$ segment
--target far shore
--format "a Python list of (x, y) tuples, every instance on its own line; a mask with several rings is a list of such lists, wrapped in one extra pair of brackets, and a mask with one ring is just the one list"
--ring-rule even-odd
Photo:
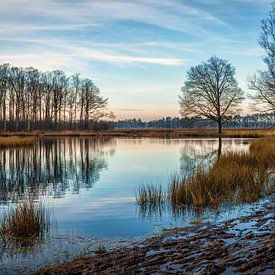
[(30, 136), (41, 137), (110, 137), (116, 137), (143, 138), (141, 137), (150, 138), (215, 138), (219, 137), (236, 138), (251, 138), (268, 137), (275, 136), (275, 127), (270, 128), (227, 128), (223, 129), (222, 135), (218, 135), (217, 129), (213, 128), (160, 128), (140, 129), (136, 128), (126, 129), (96, 130), (72, 130), (50, 131), (32, 131), (28, 132), (24, 131), (13, 132), (5, 131), (0, 131), (0, 136), (3, 137), (17, 136), (26, 137)]

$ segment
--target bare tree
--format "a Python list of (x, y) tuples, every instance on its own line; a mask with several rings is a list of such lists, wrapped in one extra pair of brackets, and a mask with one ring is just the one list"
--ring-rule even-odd
[(260, 46), (265, 50), (266, 56), (262, 59), (267, 66), (267, 70), (263, 72), (261, 71), (256, 74), (248, 79), (249, 83), (249, 88), (255, 91), (255, 94), (251, 95), (251, 97), (254, 101), (255, 109), (268, 112), (269, 111), (275, 112), (275, 2), (273, 2), (271, 10), (267, 19), (262, 20), (262, 32), (260, 36), (259, 41)]
[(9, 86), (9, 78), (8, 74), (9, 66), (8, 64), (2, 64), (4, 65), (0, 65), (0, 119), (2, 123), (1, 128), (2, 130), (6, 131), (6, 106), (7, 100), (6, 100), (8, 88)]
[(226, 60), (215, 57), (211, 57), (208, 61), (194, 67), (191, 67), (187, 74), (187, 79), (182, 89), (183, 94), (180, 98), (181, 114), (185, 116), (195, 115), (208, 118), (217, 122), (220, 135), (222, 132), (222, 124), (225, 119), (238, 111), (238, 106), (243, 99), (243, 91), (238, 86), (238, 84), (235, 78), (235, 68)]

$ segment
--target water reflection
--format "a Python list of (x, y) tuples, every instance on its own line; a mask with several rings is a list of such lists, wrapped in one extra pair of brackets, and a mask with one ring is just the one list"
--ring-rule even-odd
[[(2, 212), (9, 207), (2, 204), (28, 197), (33, 192), (37, 198), (42, 195), (49, 196), (48, 202), (53, 209), (57, 227), (52, 236), (39, 248), (33, 253), (23, 253), (5, 250), (2, 259), (0, 245), (0, 272), (20, 273), (24, 270), (29, 273), (44, 265), (55, 264), (58, 259), (65, 260), (69, 257), (78, 256), (89, 245), (97, 245), (99, 240), (118, 242), (119, 238), (133, 240), (159, 232), (163, 229), (188, 225), (202, 215), (208, 219), (219, 219), (225, 216), (228, 219), (240, 215), (245, 209), (238, 212), (227, 207), (220, 209), (221, 215), (211, 211), (201, 213), (192, 209), (172, 209), (167, 205), (161, 208), (145, 210), (142, 214), (138, 210), (135, 199), (135, 194), (140, 184), (152, 184), (161, 185), (165, 191), (172, 175), (177, 171), (184, 171), (189, 167), (193, 167), (202, 162), (206, 164), (217, 157), (218, 139), (128, 139), (124, 138), (106, 139), (80, 138), (65, 138), (51, 139), (47, 138), (38, 140), (37, 146), (31, 148), (11, 149), (0, 151), (0, 207), (0, 220)], [(248, 150), (250, 140), (234, 139), (224, 139), (222, 145), (223, 152), (235, 150)]]
[(4, 203), (12, 201), (13, 202), (19, 199), (25, 199), (31, 196), (36, 198), (40, 195), (48, 195), (56, 197), (63, 197), (66, 192), (78, 193), (81, 188), (91, 188), (95, 182), (99, 179), (100, 171), (107, 168), (107, 162), (106, 157), (114, 154), (116, 145), (115, 140), (111, 139), (71, 138), (62, 138), (50, 139), (47, 138), (38, 140), (37, 145), (31, 148), (8, 149), (0, 151), (0, 202)]
[(244, 151), (248, 150), (249, 144), (253, 141), (250, 139), (235, 139), (220, 138), (216, 139), (192, 139), (186, 140), (184, 144), (181, 148), (180, 167), (180, 173), (189, 176), (195, 168), (200, 167), (206, 167), (208, 166), (220, 157), (220, 155), (230, 151)]

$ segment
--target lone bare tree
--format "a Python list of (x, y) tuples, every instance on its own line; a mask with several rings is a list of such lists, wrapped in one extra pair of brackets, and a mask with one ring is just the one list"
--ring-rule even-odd
[(181, 114), (184, 116), (196, 115), (208, 118), (217, 122), (220, 135), (222, 132), (222, 124), (225, 119), (232, 115), (238, 110), (238, 106), (243, 99), (243, 92), (239, 87), (235, 77), (235, 68), (226, 60), (213, 56), (206, 62), (204, 62), (194, 67), (191, 67), (187, 74), (187, 79), (182, 89), (183, 94), (180, 98)]
[(261, 71), (256, 74), (248, 79), (249, 83), (249, 88), (256, 92), (250, 97), (254, 100), (254, 104), (256, 107), (256, 109), (260, 109), (262, 111), (271, 111), (275, 112), (275, 2), (273, 2), (271, 10), (267, 19), (262, 20), (262, 32), (259, 39), (259, 43), (266, 53), (266, 55), (263, 59), (264, 63), (268, 66), (266, 71)]

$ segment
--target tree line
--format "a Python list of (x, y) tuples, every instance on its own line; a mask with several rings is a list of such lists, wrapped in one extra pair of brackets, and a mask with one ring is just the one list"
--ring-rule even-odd
[[(181, 117), (183, 118), (175, 117), (166, 117), (161, 119), (145, 121), (140, 119), (129, 119), (114, 121), (111, 122), (110, 126), (114, 128), (120, 129), (127, 128), (216, 128), (216, 124), (215, 121), (206, 118), (196, 117)], [(275, 112), (273, 113), (258, 113), (241, 116), (237, 115), (230, 117), (223, 121), (223, 126), (227, 128), (240, 128), (251, 127), (255, 128), (270, 127), (275, 127)]]
[(78, 129), (91, 129), (104, 127), (104, 122), (99, 121), (105, 117), (112, 117), (112, 113), (107, 109), (108, 99), (101, 96), (99, 88), (95, 85), (91, 79), (82, 79), (78, 73), (68, 77), (64, 72), (59, 70), (48, 72), (42, 72), (34, 68), (25, 68), (13, 67), (8, 64), (2, 64), (0, 67), (0, 130), (7, 131), (53, 130)]

